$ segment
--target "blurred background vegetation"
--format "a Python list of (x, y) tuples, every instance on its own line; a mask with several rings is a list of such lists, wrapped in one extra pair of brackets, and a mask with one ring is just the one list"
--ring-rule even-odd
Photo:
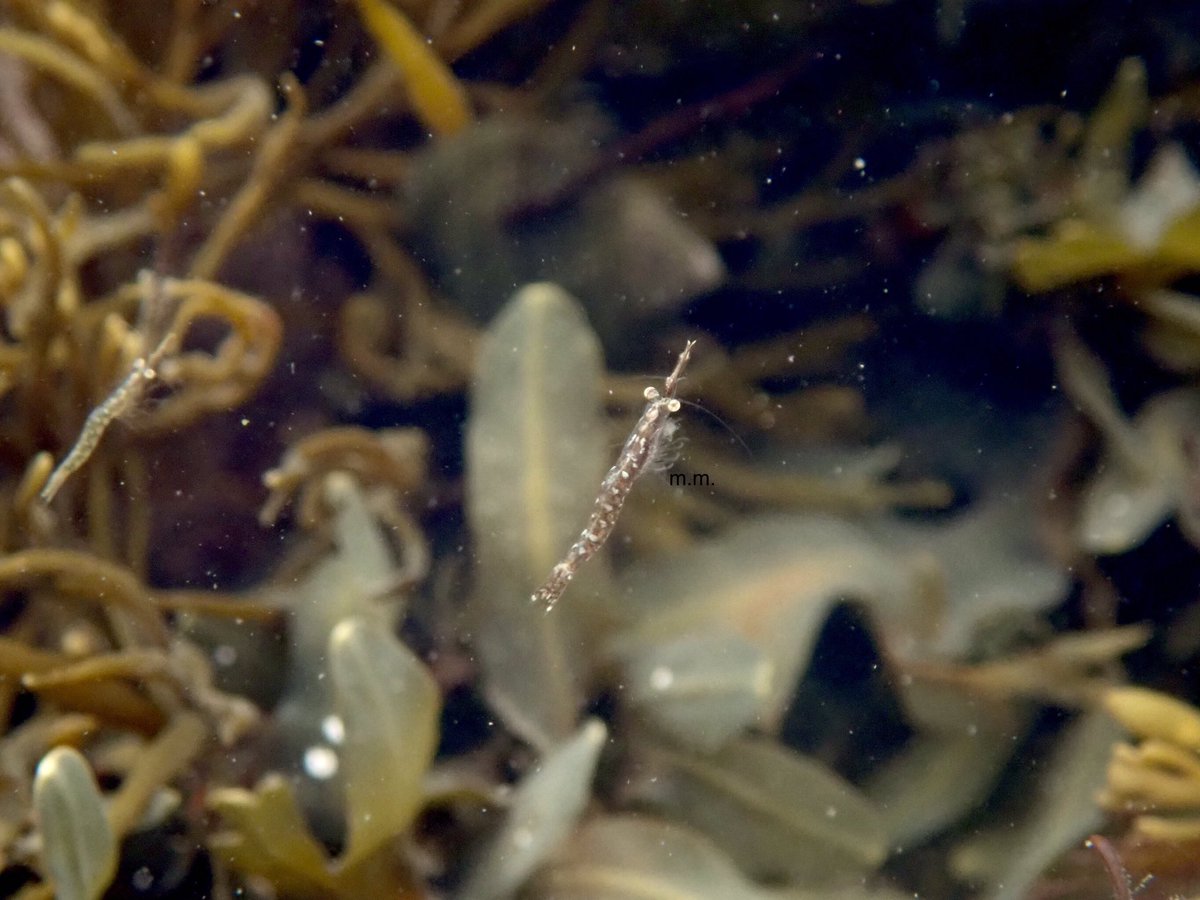
[[(0, 0), (0, 895), (25, 897), (802, 898), (1200, 897), (1200, 24), (1192, 2), (921, 0)], [(696, 340), (675, 441), (633, 490), (613, 537), (548, 616), (528, 599), (578, 535), (628, 431), (688, 340)]]

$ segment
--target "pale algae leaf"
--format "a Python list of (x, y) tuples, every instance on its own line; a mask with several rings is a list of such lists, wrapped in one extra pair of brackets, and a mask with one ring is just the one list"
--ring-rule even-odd
[(562, 603), (549, 615), (529, 597), (569, 548), (588, 519), (605, 466), (606, 443), (601, 405), (602, 360), (599, 345), (578, 303), (556, 285), (535, 283), (520, 290), (495, 320), (485, 341), (471, 393), (471, 410), (466, 439), (467, 510), (478, 553), (473, 611), (474, 641), (482, 660), (487, 698), (512, 730), (544, 751), (573, 733), (582, 702), (581, 671), (587, 665), (587, 645), (578, 634), (580, 597), (587, 595), (587, 580), (603, 573), (603, 559), (593, 558), (584, 567)]
[(1194, 462), (1188, 449), (1200, 418), (1200, 393), (1184, 388), (1165, 392), (1151, 399), (1133, 420), (1130, 440), (1140, 456), (1128, 462), (1111, 443), (1098, 471), (1084, 489), (1079, 517), (1079, 535), (1082, 546), (1091, 553), (1118, 554), (1142, 544), (1157, 527), (1178, 511), (1185, 513), (1183, 524), (1190, 525), (1186, 503), (1194, 473)]
[(715, 754), (693, 754), (665, 747), (653, 748), (635, 790), (648, 801), (708, 835), (752, 877), (784, 880), (803, 887), (829, 888), (856, 883), (883, 863), (888, 851), (888, 834), (878, 810), (863, 794), (827, 767), (765, 738), (747, 738), (731, 741)]
[[(308, 703), (315, 697), (327, 698), (329, 682), (325, 679), (329, 635), (339, 622), (352, 617), (370, 619), (382, 630), (388, 630), (401, 613), (394, 604), (381, 602), (380, 593), (396, 570), (396, 562), (377, 517), (370, 512), (360, 484), (347, 473), (337, 472), (327, 477), (323, 486), (324, 496), (334, 515), (332, 532), (335, 550), (315, 565), (290, 600), (293, 616), (291, 632), (293, 668), (289, 693), (300, 695)], [(313, 716), (318, 719), (327, 714), (327, 709), (313, 709)]]
[[(1083, 493), (1077, 524), (1079, 541), (1084, 550), (1099, 555), (1117, 554), (1142, 544), (1154, 529), (1176, 512), (1182, 513), (1181, 522), (1191, 535), (1192, 518), (1187, 500), (1194, 465), (1187, 449), (1189, 438), (1200, 415), (1200, 395), (1188, 387), (1167, 391), (1149, 400), (1129, 422), (1116, 396), (1106, 367), (1081, 341), (1068, 337), (1057, 350), (1058, 371), (1069, 396), (1103, 434), (1106, 451)], [(1168, 319), (1182, 310), (1159, 292), (1146, 297), (1145, 305), (1149, 314)]]
[(580, 828), (560, 855), (533, 883), (532, 897), (559, 900), (758, 900), (795, 896), (758, 887), (746, 878), (727, 855), (701, 834), (676, 824), (644, 816), (625, 815), (593, 819)]
[(396, 561), (378, 520), (369, 509), (360, 484), (345, 472), (334, 472), (325, 479), (322, 490), (333, 515), (334, 550), (316, 563), (287, 599), (292, 613), (290, 630), (291, 660), (287, 690), (275, 713), (285, 767), (305, 774), (294, 782), (297, 799), (319, 835), (339, 834), (344, 816), (344, 785), (341, 771), (327, 779), (308, 777), (304, 759), (311, 748), (327, 745), (322, 726), (333, 711), (332, 684), (329, 674), (329, 636), (338, 623), (350, 617), (370, 622), (379, 632), (390, 632), (400, 612), (396, 601), (381, 599), (380, 592), (388, 586), (396, 570)]
[(883, 887), (859, 885), (813, 890), (798, 888), (768, 888), (755, 884), (741, 872), (732, 860), (705, 836), (685, 826), (644, 815), (601, 816), (586, 822), (533, 882), (529, 896), (546, 900), (903, 900), (912, 896)]
[(1135, 190), (1130, 191), (1123, 199), (1118, 217), (1118, 225), (1127, 241), (1139, 250), (1151, 252), (1160, 247), (1172, 226), (1191, 217), (1200, 205), (1200, 174), (1193, 165), (1186, 150), (1177, 142), (1162, 147), (1150, 161)]
[(871, 531), (900, 558), (908, 561), (925, 560), (929, 575), (936, 576), (942, 597), (932, 629), (928, 609), (894, 629), (896, 635), (913, 635), (916, 646), (909, 646), (903, 655), (955, 660), (976, 651), (988, 628), (1005, 618), (1019, 618), (1039, 614), (1061, 601), (1069, 585), (1061, 566), (1049, 558), (1039, 543), (1036, 529), (1029, 526), (1038, 516), (1028, 493), (1006, 490), (984, 492), (969, 509), (945, 521), (919, 523), (890, 520), (874, 523)]
[(835, 517), (815, 516), (772, 516), (751, 520), (677, 555), (632, 568), (623, 580), (625, 590), (617, 596), (621, 611), (632, 624), (614, 640), (613, 649), (619, 658), (632, 658), (639, 648), (651, 648), (687, 635), (735, 633), (759, 650), (772, 668), (772, 681), (762, 697), (759, 711), (766, 730), (776, 727), (800, 675), (808, 668), (814, 644), (833, 604), (847, 597), (866, 602), (878, 616), (896, 617), (907, 596), (906, 570), (901, 562), (887, 553), (864, 531)]
[(56, 896), (62, 900), (94, 900), (102, 895), (115, 875), (117, 863), (116, 840), (105, 813), (104, 803), (88, 763), (78, 751), (69, 747), (56, 747), (47, 753), (38, 764), (34, 784), (34, 805), (43, 841), (42, 854), (45, 865), (54, 882)]
[(1121, 728), (1102, 712), (1089, 712), (1071, 724), (1061, 738), (1050, 759), (1043, 763), (1035, 791), (1025, 804), (1031, 811), (1026, 819), (1016, 824), (1008, 823), (982, 833), (960, 846), (952, 856), (952, 865), (959, 876), (990, 885), (981, 895), (992, 900), (1021, 900), (1046, 867), (1069, 848), (1079, 846), (1083, 839), (1101, 826), (1104, 817), (1095, 800), (1104, 783), (1112, 746), (1125, 736)]
[(748, 726), (757, 722), (761, 704), (772, 688), (774, 667), (762, 652), (747, 640), (735, 634), (715, 632), (685, 636), (654, 645), (637, 647), (623, 666), (625, 693), (633, 707), (660, 731), (676, 741), (703, 751), (714, 751)]
[(364, 620), (352, 619), (338, 623), (329, 639), (330, 668), (333, 682), (336, 710), (345, 730), (341, 758), (345, 781), (347, 845), (340, 864), (347, 869), (387, 842), (406, 832), (422, 805), (422, 783), (436, 750), (439, 730), (440, 691), (422, 663), (390, 632)]
[(528, 878), (572, 832), (588, 801), (599, 755), (607, 738), (607, 730), (602, 722), (593, 718), (587, 721), (571, 739), (545, 756), (532, 773), (525, 777), (515, 791), (504, 822), (483, 849), (458, 895), (459, 900), (488, 900), (508, 896), (525, 882)]

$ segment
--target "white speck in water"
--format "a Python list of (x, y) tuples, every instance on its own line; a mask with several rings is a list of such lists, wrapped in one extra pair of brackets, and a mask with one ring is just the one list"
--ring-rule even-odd
[(311, 777), (318, 780), (327, 780), (337, 773), (339, 765), (338, 755), (333, 749), (325, 745), (318, 744), (310, 747), (305, 751), (303, 759), (303, 767), (306, 773)]
[(864, 159), (860, 157), (855, 159), (853, 164), (855, 169), (859, 171), (863, 171), (866, 167), (866, 163)]
[(658, 666), (650, 673), (650, 685), (655, 690), (662, 691), (666, 690), (672, 686), (674, 679), (673, 671), (669, 667), (663, 666)]
[(322, 720), (321, 727), (322, 734), (330, 744), (337, 746), (343, 743), (345, 736), (344, 724), (338, 715), (328, 715)]
[(134, 889), (139, 892), (146, 892), (154, 885), (154, 877), (149, 868), (142, 866), (137, 869), (133, 874), (131, 878), (131, 883)]
[(237, 649), (227, 644), (222, 644), (215, 647), (212, 652), (213, 661), (218, 667), (227, 668), (231, 666), (238, 660), (238, 654)]
[(837, 808), (833, 806), (829, 806), (826, 810), (826, 814), (827, 818), (832, 819), (837, 817), (838, 812)]

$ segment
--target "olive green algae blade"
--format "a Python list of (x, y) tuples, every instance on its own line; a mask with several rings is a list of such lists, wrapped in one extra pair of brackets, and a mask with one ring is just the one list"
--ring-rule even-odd
[(750, 876), (757, 879), (782, 880), (801, 887), (830, 888), (854, 884), (879, 867), (887, 856), (890, 841), (883, 821), (875, 805), (857, 789), (821, 763), (764, 738), (741, 738), (730, 742), (714, 754), (688, 753), (665, 745), (644, 747), (645, 760), (631, 789), (636, 797), (706, 834)]
[(210, 849), (226, 864), (237, 871), (267, 879), (283, 896), (306, 897), (327, 897), (336, 895), (336, 884), (323, 849), (311, 835), (290, 783), (279, 773), (269, 773), (251, 790), (238, 787), (215, 788), (210, 795), (207, 806), (218, 814), (227, 827), (210, 837)]
[(532, 897), (560, 900), (762, 900), (795, 896), (790, 892), (784, 893), (758, 887), (741, 873), (731, 859), (699, 833), (673, 823), (642, 815), (599, 816), (581, 827), (555, 861), (534, 882)]
[(593, 817), (579, 829), (549, 867), (544, 868), (527, 893), (530, 900), (911, 900), (914, 894), (864, 883), (835, 888), (761, 887), (746, 877), (728, 856), (702, 834), (675, 823), (638, 813)]
[(467, 510), (477, 552), (476, 589), (472, 610), (474, 641), (482, 659), (487, 698), (512, 730), (545, 751), (573, 732), (582, 700), (580, 674), (587, 664), (587, 644), (577, 639), (580, 597), (587, 599), (588, 581), (604, 573), (603, 559), (592, 558), (552, 615), (529, 598), (569, 548), (588, 519), (605, 466), (606, 449), (601, 404), (602, 361), (599, 345), (578, 303), (555, 284), (532, 284), (517, 293), (492, 324), (484, 344), (472, 393), (466, 444), (467, 470)]
[(351, 619), (338, 623), (329, 639), (330, 669), (334, 686), (335, 708), (344, 728), (342, 763), (345, 776), (347, 831), (346, 851), (340, 862), (344, 869), (367, 857), (380, 846), (407, 831), (423, 802), (423, 781), (435, 752), (439, 733), (440, 693), (430, 674), (412, 652), (390, 633), (365, 620)]
[(982, 807), (1013, 754), (1012, 728), (981, 704), (979, 714), (966, 721), (959, 731), (932, 731), (917, 735), (900, 754), (875, 771), (866, 786), (867, 795), (876, 803), (894, 849), (917, 846)]
[(62, 900), (94, 900), (102, 895), (115, 875), (117, 863), (116, 840), (106, 815), (103, 800), (88, 764), (79, 752), (69, 747), (56, 747), (44, 756), (37, 766), (34, 784), (34, 802), (43, 841), (42, 854), (45, 865), (54, 882), (56, 896)]
[(1031, 895), (1031, 890), (1041, 873), (1064, 852), (1081, 844), (1086, 836), (1101, 827), (1105, 818), (1095, 799), (1105, 784), (1112, 747), (1124, 737), (1121, 728), (1100, 711), (1086, 712), (1065, 728), (1052, 752), (1045, 758), (1024, 762), (1040, 774), (1034, 787), (1020, 803), (1027, 812), (1024, 819), (999, 823), (977, 831), (953, 852), (950, 865), (958, 877), (987, 886), (978, 896), (992, 900), (1020, 900)]

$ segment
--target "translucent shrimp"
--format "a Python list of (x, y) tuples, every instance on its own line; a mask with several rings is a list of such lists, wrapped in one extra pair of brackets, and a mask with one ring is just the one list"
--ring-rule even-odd
[(555, 566), (546, 581), (531, 597), (533, 602), (544, 604), (548, 613), (558, 601), (580, 565), (597, 552), (610, 536), (626, 499), (636, 479), (652, 465), (675, 428), (669, 417), (681, 408), (681, 402), (674, 395), (696, 341), (688, 341), (672, 372), (667, 378), (661, 393), (653, 386), (647, 387), (644, 393), (647, 405), (627, 440), (615, 464), (602, 481), (592, 514), (583, 530), (562, 561)]

